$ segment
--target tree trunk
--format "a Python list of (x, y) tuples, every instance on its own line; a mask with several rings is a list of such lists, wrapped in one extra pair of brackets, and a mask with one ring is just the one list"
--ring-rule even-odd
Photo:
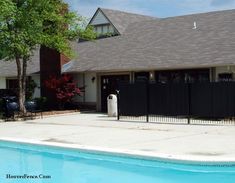
[(26, 111), (24, 104), (24, 97), (22, 81), (23, 81), (22, 78), (22, 69), (20, 61), (20, 58), (17, 57), (16, 59), (17, 71), (18, 87), (18, 96), (19, 108), (21, 115), (23, 115), (27, 112)]

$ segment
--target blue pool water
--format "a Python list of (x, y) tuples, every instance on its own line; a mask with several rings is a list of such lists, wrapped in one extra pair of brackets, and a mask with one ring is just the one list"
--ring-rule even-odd
[[(188, 165), (162, 162), (138, 159), (127, 157), (121, 157), (109, 155), (105, 155), (83, 152), (79, 151), (53, 147), (16, 143), (0, 141), (0, 183), (235, 183), (235, 166), (212, 166)], [(25, 173), (32, 178), (14, 178), (8, 179), (6, 175), (17, 176), (24, 176)]]

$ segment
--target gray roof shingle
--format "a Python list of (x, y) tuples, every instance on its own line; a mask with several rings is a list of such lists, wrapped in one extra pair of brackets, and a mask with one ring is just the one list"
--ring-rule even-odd
[[(6, 61), (0, 60), (0, 77), (12, 77), (17, 76), (17, 71), (16, 64), (14, 60), (10, 61)], [(36, 49), (32, 57), (28, 63), (27, 72), (28, 75), (34, 74), (39, 72), (40, 71), (39, 58), (39, 49)]]
[(144, 15), (135, 14), (133, 13), (129, 13), (117, 10), (106, 9), (104, 8), (100, 8), (100, 9), (107, 17), (112, 23), (119, 32), (120, 33), (122, 34), (126, 29), (129, 24), (142, 21), (145, 21), (157, 19), (156, 17), (152, 17)]
[[(126, 23), (126, 28), (123, 29), (123, 35), (98, 40), (91, 42), (74, 43), (73, 48), (79, 57), (75, 59), (72, 65), (66, 72), (107, 71), (118, 71), (141, 70), (154, 70), (180, 68), (193, 68), (218, 66), (227, 65), (235, 65), (235, 10), (228, 10), (224, 11), (206, 13), (175, 17), (160, 19), (152, 19), (143, 21)], [(16, 67), (15, 62), (6, 62), (0, 61), (0, 76), (16, 76)], [(28, 74), (36, 73), (40, 71), (39, 62), (39, 50), (37, 50), (32, 58), (28, 68)], [(194, 22), (197, 22), (197, 29), (193, 29)], [(107, 11), (113, 10), (104, 10), (109, 17)]]
[[(79, 55), (78, 59), (76, 59), (72, 67), (69, 71), (73, 72), (98, 71), (118, 71), (139, 70), (162, 69), (183, 68), (208, 67), (224, 65), (235, 65), (235, 10), (228, 10), (224, 11), (206, 13), (168, 18), (130, 23), (122, 35), (114, 37), (98, 40), (94, 42), (85, 42), (76, 44), (74, 48)], [(197, 22), (197, 29), (193, 29), (194, 22)]]

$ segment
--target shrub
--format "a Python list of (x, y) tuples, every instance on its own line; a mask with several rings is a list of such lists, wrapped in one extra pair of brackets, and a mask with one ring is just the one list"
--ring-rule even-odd
[(40, 98), (36, 98), (34, 99), (37, 105), (38, 109), (42, 110), (46, 110), (47, 108), (46, 104), (47, 102), (47, 98), (45, 97), (38, 97)]
[(65, 103), (71, 103), (73, 98), (77, 95), (81, 96), (81, 88), (78, 88), (71, 75), (62, 75), (61, 77), (51, 76), (50, 76), (48, 80), (44, 83), (46, 87), (54, 93), (55, 93), (56, 98), (60, 108), (64, 108)]

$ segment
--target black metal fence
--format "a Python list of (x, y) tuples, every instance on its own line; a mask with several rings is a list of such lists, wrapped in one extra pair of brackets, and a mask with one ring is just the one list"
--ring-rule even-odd
[(13, 89), (0, 89), (0, 98), (7, 96), (17, 96), (17, 91)]
[(222, 123), (233, 124), (235, 120), (235, 82), (223, 82), (201, 83), (145, 83), (142, 82), (138, 83), (119, 83), (118, 108), (118, 119), (125, 119), (139, 121), (173, 123), (218, 123), (218, 124)]

